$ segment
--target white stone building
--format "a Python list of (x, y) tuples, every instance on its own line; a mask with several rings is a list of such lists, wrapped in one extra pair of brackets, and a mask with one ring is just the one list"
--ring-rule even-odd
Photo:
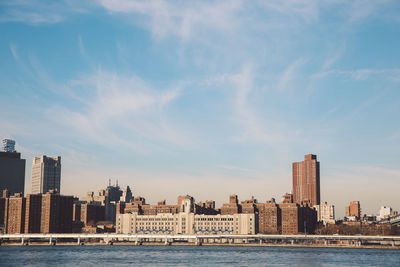
[(328, 205), (327, 202), (321, 202), (320, 205), (314, 205), (315, 210), (316, 208), (318, 221), (323, 222), (324, 225), (329, 224), (334, 224), (335, 222), (335, 212), (334, 205)]
[(118, 214), (116, 220), (116, 233), (129, 234), (241, 234), (246, 235), (251, 234), (255, 234), (255, 218), (254, 214), (215, 215), (198, 215), (193, 213), (193, 206), (190, 199), (184, 199), (182, 205), (183, 205), (182, 212), (175, 214), (166, 213), (154, 215), (139, 215), (135, 213), (129, 214)]
[(378, 221), (390, 216), (392, 213), (392, 209), (391, 207), (383, 206), (382, 206), (379, 211), (379, 216), (378, 214), (377, 219)]

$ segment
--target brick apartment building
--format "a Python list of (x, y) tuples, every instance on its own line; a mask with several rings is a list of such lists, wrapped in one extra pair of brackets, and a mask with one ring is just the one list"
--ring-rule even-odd
[(361, 211), (360, 202), (358, 201), (351, 201), (349, 206), (347, 206), (345, 207), (346, 217), (349, 217), (354, 216), (358, 221), (361, 217)]
[(285, 194), (283, 203), (276, 204), (274, 199), (265, 203), (259, 203), (253, 197), (249, 200), (242, 201), (239, 205), (237, 195), (231, 195), (229, 199), (230, 203), (223, 204), (221, 210), (221, 215), (230, 215), (239, 213), (248, 214), (255, 214), (255, 227), (257, 233), (266, 234), (296, 234), (305, 232), (312, 233), (316, 227), (317, 219), (316, 210), (306, 205), (301, 205), (293, 202), (293, 195), (289, 194)]
[(29, 195), (25, 198), (20, 194), (16, 194), (12, 196), (4, 198), (5, 202), (4, 209), (4, 229), (6, 233), (67, 233), (71, 232), (72, 226), (72, 216), (73, 196), (64, 196), (51, 192), (44, 194), (37, 194)]
[[(194, 201), (193, 197), (187, 195), (185, 196), (179, 196), (176, 205), (167, 205), (165, 200), (157, 202), (157, 205), (151, 205), (147, 204), (144, 198), (139, 196), (134, 198), (133, 202), (127, 203), (121, 202), (117, 203), (117, 214), (136, 213), (140, 215), (144, 215), (171, 214), (176, 214), (181, 212), (182, 203), (185, 199), (189, 199), (193, 203)], [(194, 214), (205, 214), (212, 215), (219, 214), (219, 211), (215, 209), (215, 202), (208, 200), (209, 201), (193, 204), (193, 207)]]

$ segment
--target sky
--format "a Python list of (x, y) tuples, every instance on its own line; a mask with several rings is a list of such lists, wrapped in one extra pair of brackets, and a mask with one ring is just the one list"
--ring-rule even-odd
[(30, 192), (31, 161), (34, 156), (62, 156), (61, 193), (83, 197), (87, 191), (95, 191), (107, 187), (109, 178), (123, 186), (130, 185), (135, 196), (144, 196), (149, 204), (164, 199), (174, 204), (178, 195), (190, 194), (198, 201), (215, 200), (218, 206), (227, 202), (230, 194), (236, 193), (241, 201), (255, 196), (260, 203), (273, 198), (280, 202), (283, 194), (292, 190), (292, 162), (302, 161), (305, 154), (316, 154), (321, 165), (321, 200), (335, 205), (337, 218), (343, 216), (345, 207), (351, 201), (359, 199), (363, 213), (376, 214), (384, 204), (400, 211), (400, 2), (387, 0), (373, 1), (318, 0), (258, 1), (186, 1), (68, 0), (52, 1), (2, 0), (0, 4), (0, 138), (14, 138), (17, 143), (16, 148), (26, 160), (26, 193)]

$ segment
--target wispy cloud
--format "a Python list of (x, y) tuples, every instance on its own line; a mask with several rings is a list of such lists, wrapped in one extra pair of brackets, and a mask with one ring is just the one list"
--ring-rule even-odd
[(359, 69), (351, 70), (335, 69), (319, 72), (321, 73), (314, 74), (320, 77), (322, 77), (330, 75), (342, 75), (347, 76), (354, 80), (359, 81), (365, 80), (378, 77), (380, 78), (384, 78), (386, 80), (394, 82), (399, 82), (400, 80), (400, 69), (396, 68), (391, 68), (393, 69)]
[(91, 5), (87, 1), (67, 0), (54, 1), (42, 0), (5, 0), (0, 3), (0, 22), (19, 22), (36, 25), (45, 24), (53, 24), (62, 22), (70, 16), (76, 13), (86, 12)]
[(319, 9), (322, 1), (310, 0), (291, 0), (287, 1), (260, 1), (261, 5), (268, 9), (287, 15), (291, 15), (295, 14), (307, 21), (311, 21), (317, 19), (319, 15)]
[(242, 3), (238, 0), (226, 2), (192, 1), (193, 2), (179, 1), (161, 1), (157, 0), (143, 1), (111, 0), (113, 1), (103, 0), (97, 1), (106, 9), (110, 12), (129, 15), (139, 14), (145, 16), (145, 26), (158, 38), (162, 38), (170, 34), (177, 36), (185, 40), (193, 37), (194, 33), (199, 31), (203, 28), (210, 30), (216, 29), (220, 31), (228, 31), (236, 25), (235, 18), (235, 14), (240, 11)]
[[(48, 113), (50, 119), (57, 113), (57, 123), (63, 128), (72, 129), (73, 133), (87, 138), (97, 143), (111, 148), (117, 144), (121, 146), (127, 146), (144, 152), (146, 145), (155, 146), (160, 142), (165, 142), (187, 148), (193, 145), (192, 140), (188, 137), (187, 132), (171, 122), (166, 114), (166, 107), (180, 96), (182, 87), (177, 85), (169, 89), (157, 90), (142, 80), (136, 77), (120, 75), (104, 71), (100, 71), (92, 75), (75, 80), (70, 85), (73, 90), (79, 94), (81, 88), (86, 88), (90, 95), (85, 102), (81, 103), (80, 111), (61, 106), (52, 106)], [(109, 144), (104, 140), (110, 140)]]
[(232, 76), (230, 81), (236, 90), (235, 95), (233, 108), (234, 114), (234, 119), (242, 128), (242, 133), (238, 136), (233, 136), (232, 140), (240, 142), (271, 143), (281, 139), (281, 136), (273, 134), (275, 133), (270, 130), (278, 125), (271, 125), (272, 121), (269, 122), (260, 120), (255, 110), (249, 102), (249, 96), (253, 91), (255, 87), (254, 80), (254, 75), (252, 67), (250, 64), (244, 66), (241, 72)]
[(290, 86), (292, 81), (297, 77), (297, 70), (308, 61), (304, 58), (300, 58), (288, 66), (280, 77), (277, 84), (276, 89), (281, 92), (289, 89)]

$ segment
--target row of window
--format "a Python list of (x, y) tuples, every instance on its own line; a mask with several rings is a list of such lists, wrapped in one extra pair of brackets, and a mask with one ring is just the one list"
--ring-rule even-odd
[[(210, 217), (212, 218), (195, 218), (195, 221), (232, 221), (235, 219), (231, 218), (214, 218)], [(237, 218), (236, 220), (238, 220)]]

